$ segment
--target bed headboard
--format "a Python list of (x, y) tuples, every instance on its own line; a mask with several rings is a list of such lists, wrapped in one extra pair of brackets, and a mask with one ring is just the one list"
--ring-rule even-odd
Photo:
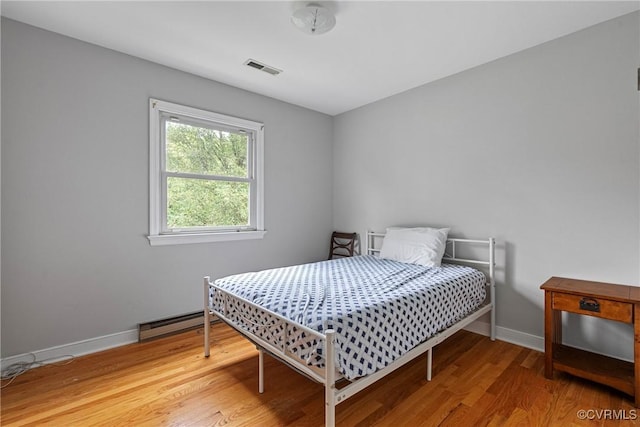
[[(487, 283), (492, 287), (494, 283), (495, 263), (495, 238), (490, 238), (482, 240), (472, 239), (449, 238), (446, 242), (446, 247), (443, 261), (449, 263), (469, 264), (488, 269), (487, 274)], [(380, 251), (385, 232), (376, 232), (367, 230), (367, 249), (366, 253), (370, 255), (378, 255)]]

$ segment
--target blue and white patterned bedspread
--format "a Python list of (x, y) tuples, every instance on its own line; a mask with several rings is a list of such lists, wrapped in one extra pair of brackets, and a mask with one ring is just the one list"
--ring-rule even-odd
[[(465, 266), (445, 264), (438, 268), (430, 268), (383, 259), (374, 256), (366, 255), (230, 276), (216, 280), (215, 285), (229, 293), (239, 296), (286, 318), (320, 332), (330, 328), (336, 331), (336, 363), (341, 374), (349, 380), (372, 373), (386, 366), (422, 342), (455, 323), (479, 307), (485, 299), (485, 276), (481, 271)], [(287, 331), (287, 338), (283, 341), (282, 326), (273, 316), (240, 303), (227, 304), (227, 316), (241, 324), (243, 328), (278, 346), (284, 346), (310, 365), (323, 366), (322, 351), (317, 342), (295, 328)], [(218, 292), (211, 292), (210, 304), (213, 309), (222, 312), (224, 303)]]

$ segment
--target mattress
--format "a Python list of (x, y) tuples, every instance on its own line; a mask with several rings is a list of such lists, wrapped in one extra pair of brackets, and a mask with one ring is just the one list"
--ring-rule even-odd
[(475, 268), (449, 264), (431, 268), (365, 255), (228, 276), (215, 281), (215, 286), (229, 293), (258, 305), (266, 310), (257, 309), (238, 300), (226, 301), (219, 290), (210, 290), (210, 307), (219, 312), (226, 312), (228, 319), (241, 328), (294, 355), (308, 365), (323, 366), (323, 344), (295, 326), (283, 332), (284, 325), (272, 312), (301, 325), (322, 333), (329, 328), (336, 332), (336, 367), (346, 379), (353, 379), (370, 374), (386, 366), (419, 344), (455, 323), (480, 307), (485, 299), (485, 275)]

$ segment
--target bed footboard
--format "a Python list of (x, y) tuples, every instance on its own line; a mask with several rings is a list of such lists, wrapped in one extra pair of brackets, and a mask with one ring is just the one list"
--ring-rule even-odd
[[(205, 318), (204, 337), (204, 357), (210, 357), (210, 324), (211, 314), (215, 315), (257, 345), (259, 352), (259, 392), (264, 393), (264, 351), (266, 351), (301, 373), (325, 386), (325, 426), (335, 426), (335, 408), (338, 402), (335, 385), (337, 380), (341, 378), (336, 369), (335, 356), (335, 332), (331, 329), (326, 330), (324, 334), (294, 323), (287, 319), (237, 296), (230, 294), (219, 288), (218, 289), (208, 276), (204, 278), (204, 313)], [(286, 345), (278, 346), (245, 329), (228, 316), (227, 308), (229, 299), (237, 300), (254, 308), (263, 311), (276, 318), (283, 324), (281, 341)], [(308, 365), (293, 355), (287, 350), (286, 343), (287, 332), (290, 328), (301, 329), (306, 333), (318, 340), (325, 352), (323, 369)], [(220, 293), (225, 300), (225, 310), (214, 310), (210, 304), (210, 294), (212, 290)]]
[(210, 277), (207, 275), (204, 279), (204, 299), (205, 303), (204, 308), (204, 356), (209, 358), (210, 354), (210, 330), (211, 314), (209, 304), (209, 293)]
[[(325, 369), (307, 363), (287, 345), (288, 341), (302, 337), (308, 341), (315, 340), (317, 348), (322, 348), (326, 354), (323, 358), (325, 367), (329, 365), (328, 360), (328, 352), (335, 342), (328, 342), (326, 335), (284, 317), (241, 297), (229, 293), (215, 285), (208, 277), (204, 277), (204, 300), (205, 322), (209, 321), (211, 315), (215, 315), (221, 320), (239, 332), (261, 349), (280, 359), (298, 371), (319, 383), (325, 383), (326, 374)], [(204, 341), (204, 352), (206, 358), (210, 355), (210, 333), (209, 328), (205, 328)], [(268, 319), (261, 324), (257, 324), (244, 313), (250, 311)], [(210, 304), (210, 296), (212, 292), (214, 296), (222, 301), (221, 309), (212, 308)], [(238, 310), (239, 306), (243, 308), (245, 312)], [(335, 370), (335, 360), (333, 364)]]

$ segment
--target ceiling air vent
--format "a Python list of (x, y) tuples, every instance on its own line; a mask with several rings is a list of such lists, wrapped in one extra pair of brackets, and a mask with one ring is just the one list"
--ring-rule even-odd
[(244, 64), (248, 66), (262, 71), (272, 75), (276, 75), (280, 74), (283, 70), (280, 70), (257, 61), (252, 59), (248, 59)]

